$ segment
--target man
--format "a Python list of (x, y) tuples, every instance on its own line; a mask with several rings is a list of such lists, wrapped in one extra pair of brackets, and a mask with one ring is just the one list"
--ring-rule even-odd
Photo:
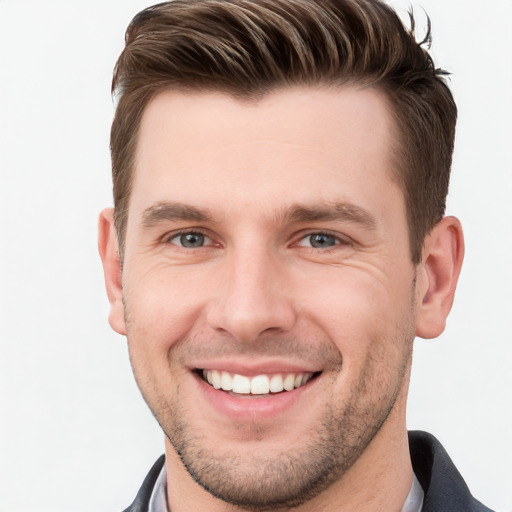
[(463, 237), (459, 220), (444, 216), (457, 109), (440, 71), (387, 5), (374, 0), (242, 0), (175, 1), (149, 8), (135, 17), (127, 31), (126, 46), (116, 65), (113, 89), (119, 98), (111, 136), (115, 208), (100, 215), (99, 245), (111, 307), (110, 325), (126, 337), (138, 387), (166, 435), (165, 455), (154, 466), (129, 511), (301, 510), (478, 511), (489, 510), (474, 499), (440, 444), (428, 433), (406, 433), (405, 412), (414, 336), (432, 338), (442, 333), (450, 309), (463, 257)]

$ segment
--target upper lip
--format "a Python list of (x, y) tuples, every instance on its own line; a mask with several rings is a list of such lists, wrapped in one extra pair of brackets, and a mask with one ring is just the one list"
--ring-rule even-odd
[(273, 359), (252, 361), (235, 360), (223, 358), (217, 359), (210, 359), (203, 361), (195, 361), (190, 370), (218, 370), (250, 377), (264, 374), (295, 373), (316, 373), (323, 369), (316, 367), (312, 367), (304, 363), (295, 363), (287, 361)]

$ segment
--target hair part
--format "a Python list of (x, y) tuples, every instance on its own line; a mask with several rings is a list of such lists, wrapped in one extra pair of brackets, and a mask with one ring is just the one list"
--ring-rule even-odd
[(453, 98), (444, 80), (445, 71), (436, 68), (426, 48), (431, 42), (430, 20), (425, 38), (418, 43), (415, 38), (413, 15), (410, 29), (406, 28), (393, 10), (379, 0), (174, 0), (145, 9), (135, 16), (126, 32), (125, 47), (116, 64), (111, 88), (118, 101), (111, 132), (111, 147), (115, 220), (121, 261), (123, 256), (129, 201), (136, 161), (138, 132), (145, 107), (158, 93), (167, 89), (185, 90), (190, 92), (211, 91), (223, 92), (243, 100), (256, 100), (277, 89), (298, 86), (331, 86), (354, 85), (372, 87), (384, 92), (390, 104), (396, 127), (396, 141), (391, 151), (396, 167), (393, 172), (404, 193), (408, 222), (411, 256), (414, 264), (421, 262), (424, 239), (444, 214), (448, 188), (457, 112)]

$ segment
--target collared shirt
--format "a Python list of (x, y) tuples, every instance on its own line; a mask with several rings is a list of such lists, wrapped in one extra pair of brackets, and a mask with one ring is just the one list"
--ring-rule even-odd
[(423, 506), (424, 494), (423, 489), (416, 476), (413, 471), (413, 480), (411, 488), (407, 498), (400, 512), (421, 512)]
[(150, 498), (148, 512), (169, 512), (167, 506), (167, 479), (166, 468), (165, 464), (164, 464), (157, 479)]
[[(167, 481), (166, 468), (164, 464), (155, 484), (150, 500), (148, 512), (169, 512), (167, 505)], [(413, 472), (413, 480), (411, 488), (407, 498), (400, 512), (421, 512), (423, 503), (424, 492), (415, 474)]]

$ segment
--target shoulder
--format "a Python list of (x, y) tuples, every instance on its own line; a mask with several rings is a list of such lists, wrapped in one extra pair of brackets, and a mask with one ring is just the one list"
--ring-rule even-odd
[(420, 431), (410, 431), (409, 436), (409, 441), (412, 464), (415, 473), (425, 492), (423, 512), (493, 512), (472, 496), (464, 480), (440, 442), (429, 433)]

